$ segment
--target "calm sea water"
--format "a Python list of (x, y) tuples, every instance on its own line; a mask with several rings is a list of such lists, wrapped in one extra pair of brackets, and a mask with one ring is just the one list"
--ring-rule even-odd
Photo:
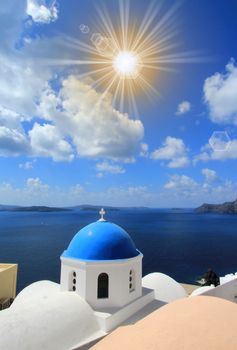
[[(192, 283), (210, 267), (214, 269), (219, 275), (237, 271), (237, 216), (231, 215), (197, 214), (190, 210), (175, 211), (169, 210), (155, 210), (124, 210), (107, 212), (106, 218), (123, 227), (131, 236), (139, 250), (144, 254), (143, 263), (143, 275), (156, 271), (165, 273), (181, 282)], [(19, 264), (18, 279), (18, 291), (34, 281), (45, 279), (59, 282), (60, 272), (60, 255), (67, 247), (74, 234), (84, 226), (98, 219), (98, 213), (93, 211), (75, 211), (65, 212), (39, 213), (21, 212), (0, 212), (0, 262)]]

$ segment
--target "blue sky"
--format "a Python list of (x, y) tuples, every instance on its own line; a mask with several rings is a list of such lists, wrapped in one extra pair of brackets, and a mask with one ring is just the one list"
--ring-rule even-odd
[[(119, 0), (70, 0), (66, 1), (10, 0), (0, 7), (0, 156), (0, 203), (26, 205), (63, 205), (92, 204), (130, 206), (171, 207), (194, 207), (206, 202), (220, 202), (237, 198), (237, 50), (236, 42), (237, 28), (237, 4), (235, 0), (208, 0), (174, 2), (181, 5), (170, 20), (170, 26), (176, 25), (177, 32), (172, 41), (180, 46), (171, 49), (170, 53), (194, 51), (200, 62), (190, 62), (166, 64), (173, 72), (162, 71), (155, 75), (152, 83), (161, 95), (151, 100), (141, 93), (137, 99), (138, 115), (126, 107), (122, 110), (107, 97), (96, 110), (96, 102), (103, 94), (103, 87), (95, 88), (91, 80), (82, 79), (80, 75), (89, 67), (70, 64), (63, 66), (56, 64), (56, 59), (81, 60), (85, 54), (70, 46), (66, 37), (73, 38), (91, 46), (91, 35), (98, 31), (99, 17), (97, 8), (106, 8), (114, 23), (118, 20)], [(130, 21), (140, 23), (148, 7), (148, 1), (130, 0)], [(158, 24), (173, 5), (174, 1), (164, 1), (161, 12), (154, 20), (153, 25)], [(81, 23), (88, 27), (89, 33), (83, 33), (80, 29)]]

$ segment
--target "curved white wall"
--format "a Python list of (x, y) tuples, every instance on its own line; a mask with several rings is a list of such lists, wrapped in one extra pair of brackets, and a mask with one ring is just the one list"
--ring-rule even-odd
[(60, 292), (59, 285), (48, 281), (40, 281), (31, 285), (21, 292), (10, 308), (0, 312), (0, 327), (1, 331), (0, 344), (0, 349), (9, 350), (17, 350), (21, 349), (28, 350), (50, 350), (54, 349), (61, 350), (66, 350), (78, 347), (79, 343), (80, 345), (105, 334), (100, 331), (98, 322), (90, 306), (75, 293), (67, 292)]
[(155, 272), (157, 273), (152, 273), (145, 276), (142, 280), (142, 286), (148, 288), (153, 289), (155, 292), (155, 298), (158, 300), (166, 302), (171, 302), (178, 299), (183, 298), (188, 296), (186, 291), (185, 290), (180, 284), (170, 277), (169, 276), (162, 273), (159, 273)]

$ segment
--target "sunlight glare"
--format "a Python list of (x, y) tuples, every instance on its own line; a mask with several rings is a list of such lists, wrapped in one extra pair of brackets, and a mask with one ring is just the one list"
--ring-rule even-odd
[(134, 52), (130, 51), (120, 51), (116, 57), (114, 59), (113, 65), (116, 72), (121, 76), (125, 78), (134, 78), (138, 75), (140, 66), (139, 57)]

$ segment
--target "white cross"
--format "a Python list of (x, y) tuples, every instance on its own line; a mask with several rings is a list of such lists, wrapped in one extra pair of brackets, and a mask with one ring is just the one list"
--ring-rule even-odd
[(105, 221), (104, 216), (106, 213), (104, 209), (105, 208), (101, 208), (101, 211), (100, 209), (99, 214), (101, 215), (101, 219), (100, 217), (99, 221)]

